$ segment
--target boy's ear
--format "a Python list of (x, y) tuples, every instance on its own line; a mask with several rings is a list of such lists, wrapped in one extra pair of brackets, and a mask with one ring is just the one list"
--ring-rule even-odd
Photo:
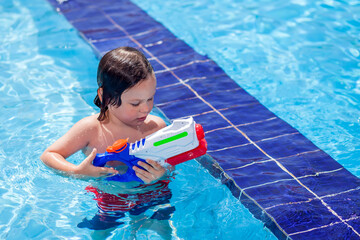
[(103, 90), (104, 89), (100, 87), (99, 89), (98, 87), (97, 94), (99, 98), (100, 102), (102, 102)]

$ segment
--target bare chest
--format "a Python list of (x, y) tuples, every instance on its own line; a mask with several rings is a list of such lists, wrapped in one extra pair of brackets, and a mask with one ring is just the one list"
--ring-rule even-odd
[(103, 153), (105, 152), (107, 147), (113, 145), (114, 142), (120, 139), (128, 139), (128, 142), (132, 143), (143, 138), (152, 133), (151, 131), (143, 131), (140, 129), (118, 129), (112, 130), (105, 128), (100, 128), (96, 135), (92, 138), (85, 150), (84, 152), (87, 156), (91, 152), (93, 148), (96, 148), (98, 153)]

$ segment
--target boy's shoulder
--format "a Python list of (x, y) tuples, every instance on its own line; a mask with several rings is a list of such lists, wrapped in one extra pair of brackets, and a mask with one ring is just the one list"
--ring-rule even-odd
[(99, 126), (99, 121), (97, 120), (98, 114), (94, 114), (96, 115), (90, 115), (92, 116), (85, 117), (78, 121), (75, 125), (79, 130), (82, 129), (87, 132), (92, 130), (97, 131), (97, 130)]
[(94, 114), (96, 115), (92, 115), (85, 117), (78, 121), (79, 124), (83, 124), (89, 126), (97, 126), (99, 122), (97, 119), (98, 115), (99, 114)]
[(166, 125), (165, 121), (161, 118), (157, 116), (153, 115), (148, 115), (147, 124), (147, 129), (152, 132), (154, 132), (162, 128), (166, 127)]
[(82, 143), (83, 147), (88, 144), (90, 140), (96, 138), (99, 129), (97, 121), (97, 117), (98, 116), (94, 115), (92, 116), (86, 117), (80, 120), (74, 124), (71, 128), (64, 136), (67, 141), (71, 141), (68, 139), (76, 139), (77, 143)]
[(160, 127), (165, 127), (166, 125), (165, 121), (160, 117), (155, 115), (149, 115), (149, 122), (153, 122), (154, 123)]

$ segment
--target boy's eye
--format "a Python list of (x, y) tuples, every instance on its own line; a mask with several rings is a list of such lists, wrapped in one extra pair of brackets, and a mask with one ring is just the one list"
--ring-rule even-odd
[(135, 107), (140, 105), (140, 103), (131, 103), (131, 105)]
[(154, 100), (152, 99), (154, 98), (152, 98), (148, 99), (149, 102)]

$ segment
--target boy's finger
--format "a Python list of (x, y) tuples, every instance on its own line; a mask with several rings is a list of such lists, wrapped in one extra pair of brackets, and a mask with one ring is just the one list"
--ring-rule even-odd
[(100, 168), (101, 170), (100, 174), (103, 175), (112, 174), (116, 175), (114, 174), (118, 174), (118, 171), (112, 168), (102, 167)]
[(137, 164), (142, 167), (148, 171), (150, 171), (152, 167), (153, 166), (151, 166), (148, 164), (141, 161), (137, 161), (139, 162)]
[(146, 162), (150, 165), (157, 170), (159, 170), (161, 167), (161, 165), (156, 161), (150, 159), (146, 159)]
[(143, 175), (147, 175), (145, 174), (149, 173), (149, 171), (145, 171), (149, 169), (146, 168), (149, 168), (149, 166), (145, 166), (145, 163), (144, 166), (141, 167), (145, 168), (146, 170), (144, 170), (136, 166), (133, 167), (133, 169), (134, 171), (139, 173)]
[(92, 164), (92, 162), (96, 156), (97, 150), (98, 149), (94, 148), (91, 153), (87, 156), (86, 160), (88, 161), (86, 162), (91, 162)]
[(148, 183), (147, 184), (152, 182), (154, 179), (150, 179), (152, 178), (148, 176), (152, 176), (151, 174), (147, 173), (148, 174), (143, 174), (139, 172), (136, 172), (136, 176), (140, 178), (140, 179), (144, 181), (144, 183)]

